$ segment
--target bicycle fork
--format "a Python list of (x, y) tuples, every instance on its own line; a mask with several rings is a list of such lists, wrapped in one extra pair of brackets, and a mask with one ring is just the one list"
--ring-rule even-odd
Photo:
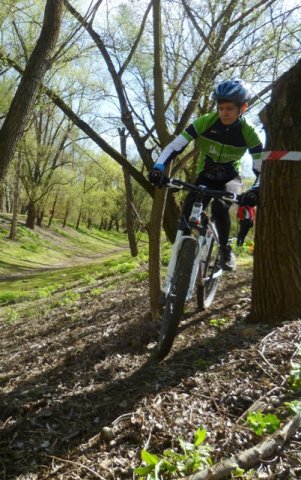
[(192, 296), (196, 281), (197, 277), (202, 254), (202, 247), (206, 241), (205, 237), (201, 236), (197, 239), (189, 235), (184, 235), (182, 230), (178, 230), (175, 241), (172, 247), (171, 257), (168, 265), (167, 274), (164, 282), (163, 289), (165, 296), (168, 296), (170, 289), (174, 273), (178, 255), (182, 245), (185, 240), (193, 241), (196, 244), (194, 245), (195, 251), (195, 257), (194, 261), (191, 275), (189, 288), (187, 293), (186, 300), (189, 300)]
[[(184, 235), (183, 230), (178, 230), (175, 241), (172, 247), (171, 257), (168, 265), (167, 274), (164, 282), (163, 289), (165, 296), (169, 295), (170, 290), (173, 277), (177, 260), (178, 254), (184, 241), (188, 239), (190, 240), (194, 240), (195, 244), (195, 256), (188, 290), (186, 300), (188, 300), (192, 298), (193, 293), (197, 279), (201, 262), (206, 263), (207, 257), (211, 242), (211, 236), (213, 235), (218, 244), (218, 237), (215, 225), (210, 222), (206, 235), (200, 235), (197, 239), (189, 235)], [(222, 270), (220, 269), (212, 276), (216, 277), (222, 275)], [(200, 282), (205, 282), (206, 279), (200, 278)]]

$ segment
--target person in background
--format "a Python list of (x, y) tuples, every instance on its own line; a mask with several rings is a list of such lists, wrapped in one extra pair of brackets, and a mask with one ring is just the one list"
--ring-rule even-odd
[(247, 206), (239, 206), (237, 210), (237, 215), (239, 222), (239, 230), (237, 236), (237, 246), (242, 246), (244, 242), (246, 236), (249, 230), (253, 227), (254, 223), (255, 213), (255, 207)]
[[(253, 124), (244, 117), (250, 96), (249, 86), (241, 79), (222, 80), (213, 91), (213, 98), (217, 104), (217, 111), (205, 114), (195, 120), (179, 135), (164, 148), (149, 174), (149, 180), (155, 185), (162, 187), (165, 177), (164, 170), (173, 159), (182, 152), (191, 141), (195, 140), (199, 152), (196, 185), (204, 184), (207, 188), (229, 191), (240, 194), (242, 190), (242, 184), (240, 175), (242, 156), (248, 151), (253, 158), (253, 170), (256, 176), (256, 180), (252, 188), (243, 194), (241, 198), (241, 204), (248, 205), (256, 205), (257, 200), (259, 171), (256, 167), (255, 162), (260, 160), (263, 146), (257, 130)], [(215, 221), (219, 237), (221, 252), (221, 265), (224, 270), (235, 270), (236, 262), (229, 241), (231, 223), (229, 211), (231, 203), (221, 199), (212, 201), (212, 216)], [(195, 192), (190, 192), (184, 202), (182, 220), (179, 227), (185, 233), (189, 233), (188, 219), (196, 196)], [(210, 198), (206, 199), (205, 207), (209, 203)]]

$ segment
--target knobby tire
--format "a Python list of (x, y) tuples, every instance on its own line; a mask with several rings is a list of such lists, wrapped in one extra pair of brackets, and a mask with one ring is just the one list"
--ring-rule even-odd
[(197, 241), (192, 237), (184, 240), (179, 253), (169, 293), (166, 299), (165, 307), (161, 327), (159, 339), (157, 347), (157, 357), (162, 360), (169, 352), (173, 344), (173, 342), (177, 332), (178, 326), (183, 314), (186, 298), (189, 287), (195, 256)]
[[(220, 256), (219, 247), (215, 240), (214, 236), (211, 235), (209, 246), (206, 258), (201, 260), (199, 271), (199, 278), (197, 282), (197, 287), (196, 291), (198, 308), (202, 310), (209, 308), (213, 301), (216, 293), (219, 281), (221, 277)], [(207, 248), (206, 244), (203, 248)], [(218, 274), (220, 276), (213, 277)]]

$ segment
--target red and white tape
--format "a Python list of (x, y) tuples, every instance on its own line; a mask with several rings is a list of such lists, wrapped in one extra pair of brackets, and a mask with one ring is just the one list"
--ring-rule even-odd
[(301, 152), (299, 151), (266, 151), (262, 153), (261, 161), (262, 160), (280, 160), (297, 161), (301, 161)]

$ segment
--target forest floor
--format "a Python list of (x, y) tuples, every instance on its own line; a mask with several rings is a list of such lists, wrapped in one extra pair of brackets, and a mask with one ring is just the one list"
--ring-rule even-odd
[[(166, 448), (179, 451), (179, 437), (191, 442), (198, 427), (204, 427), (207, 432), (206, 445), (213, 447), (210, 456), (214, 463), (257, 445), (267, 437), (255, 434), (246, 424), (246, 412), (259, 409), (276, 414), (283, 427), (291, 417), (285, 404), (299, 398), (289, 381), (292, 376), (292, 363), (300, 361), (301, 319), (271, 327), (263, 324), (247, 324), (246, 319), (250, 310), (251, 270), (250, 265), (224, 275), (213, 308), (199, 313), (193, 300), (188, 306), (174, 345), (168, 357), (160, 363), (152, 362), (152, 353), (158, 337), (159, 324), (152, 322), (149, 310), (147, 281), (131, 281), (126, 275), (115, 280), (100, 280), (98, 286), (104, 292), (97, 297), (90, 295), (91, 285), (82, 289), (80, 300), (25, 321), (21, 318), (11, 323), (0, 320), (1, 351), (0, 356), (0, 477), (4, 480), (86, 479), (127, 480), (139, 477), (132, 470), (141, 464), (141, 449), (161, 455)], [(301, 479), (301, 431), (296, 430), (288, 442), (265, 459), (257, 457), (253, 470), (238, 478), (259, 479)], [(300, 387), (301, 373), (295, 370), (295, 386)]]

